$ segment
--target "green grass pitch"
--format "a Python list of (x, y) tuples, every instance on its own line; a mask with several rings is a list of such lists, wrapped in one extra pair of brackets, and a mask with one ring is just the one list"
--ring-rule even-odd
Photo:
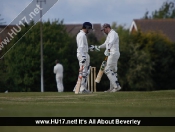
[[(0, 117), (175, 117), (175, 90), (167, 90), (165, 91), (139, 92), (127, 92), (107, 93), (99, 92), (91, 94), (82, 94), (76, 95), (72, 92), (56, 93), (58, 92), (46, 92), (42, 93), (38, 92), (34, 92), (8, 93), (0, 93)], [(77, 132), (81, 131), (86, 132), (139, 132), (175, 132), (175, 127), (145, 127), (141, 126), (137, 127), (112, 126), (85, 126), (87, 127), (79, 126), (53, 126), (45, 127), (47, 126), (39, 127), (33, 126), (29, 127), (25, 126), (18, 127), (6, 126), (0, 126), (0, 132), (41, 132)]]

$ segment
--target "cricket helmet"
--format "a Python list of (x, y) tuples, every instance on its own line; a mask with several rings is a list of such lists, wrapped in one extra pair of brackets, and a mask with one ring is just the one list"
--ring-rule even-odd
[(83, 27), (81, 28), (86, 29), (92, 29), (92, 24), (89, 22), (84, 22), (83, 25)]

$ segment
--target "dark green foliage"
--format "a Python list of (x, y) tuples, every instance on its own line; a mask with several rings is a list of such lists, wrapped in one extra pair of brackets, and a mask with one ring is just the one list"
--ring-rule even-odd
[[(144, 61), (143, 65), (147, 66), (147, 73), (144, 75), (150, 74), (150, 76), (144, 79), (148, 82), (152, 85), (147, 86), (147, 90), (149, 90), (151, 87), (156, 90), (163, 89), (171, 89), (175, 87), (173, 79), (175, 77), (174, 70), (172, 67), (175, 62), (173, 59), (175, 53), (172, 49), (174, 48), (174, 43), (170, 42), (163, 34), (159, 33), (150, 32), (148, 33), (143, 33), (139, 32), (135, 34), (134, 33), (131, 40), (135, 45), (133, 46), (135, 46), (139, 45), (139, 49), (138, 52), (140, 56), (138, 59), (143, 56), (142, 52), (146, 52), (145, 53), (146, 56), (142, 59), (139, 62)], [(147, 56), (146, 54), (147, 52)]]
[[(3, 67), (4, 71), (1, 77), (2, 78), (1, 83), (5, 84), (5, 88), (1, 84), (1, 91), (7, 89), (10, 91), (40, 91), (40, 23), (38, 23), (31, 29), (30, 29), (34, 24), (32, 21), (30, 24), (25, 26), (11, 42), (12, 44), (21, 38), (22, 35), (25, 34), (25, 35), (10, 51), (5, 57), (0, 65)], [(56, 21), (52, 22), (48, 21), (43, 23), (43, 29), (44, 61), (44, 91), (57, 91), (55, 77), (53, 73), (53, 68), (55, 64), (55, 60), (58, 58), (64, 67), (64, 78), (67, 81), (64, 81), (65, 87), (70, 87), (71, 82), (75, 81), (75, 67), (77, 63), (75, 62), (76, 56), (75, 58), (76, 53), (75, 46), (73, 42), (71, 46), (71, 39), (66, 32), (62, 21), (60, 22)], [(25, 32), (29, 30), (29, 31), (26, 35)]]
[(55, 64), (55, 60), (58, 59), (63, 66), (64, 68), (64, 75), (63, 82), (65, 90), (66, 91), (72, 91), (73, 89), (73, 84), (74, 86), (77, 78), (77, 74), (76, 76), (77, 71), (76, 67), (78, 66), (78, 63), (76, 59), (76, 43), (74, 38), (69, 37), (65, 30), (65, 28), (62, 24), (62, 23), (58, 25), (57, 23), (52, 23), (52, 27), (49, 23), (48, 26), (48, 30), (46, 27), (43, 32), (45, 31), (44, 36), (44, 42), (46, 42), (46, 44), (44, 44), (44, 70), (45, 90), (48, 91), (55, 91), (57, 90), (56, 85), (55, 76), (53, 73), (53, 68)]
[(129, 62), (128, 73), (127, 71), (126, 81), (127, 81), (129, 86), (131, 90), (152, 90), (153, 88), (152, 72), (153, 68), (153, 62), (151, 60), (149, 52), (143, 51), (145, 50), (140, 50), (140, 45), (138, 44), (133, 44), (131, 43), (129, 47), (130, 49), (131, 54)]
[[(175, 76), (175, 71), (173, 67), (175, 63), (174, 59), (173, 59), (175, 55), (174, 49), (175, 43), (169, 42), (161, 33), (157, 34), (158, 35), (152, 33), (148, 33), (143, 40), (144, 40), (144, 45), (141, 46), (145, 47), (150, 52), (151, 56), (151, 60), (155, 63), (153, 75), (153, 79), (156, 85), (155, 84), (155, 89), (168, 89), (175, 88), (174, 78)], [(157, 10), (152, 13), (152, 16), (148, 16), (149, 12), (146, 12), (144, 18), (147, 19), (160, 19), (175, 18), (175, 1), (173, 0), (172, 1), (168, 1), (163, 3), (162, 7), (157, 11)], [(136, 37), (136, 39), (139, 39), (141, 37)], [(149, 38), (148, 36), (149, 34)]]

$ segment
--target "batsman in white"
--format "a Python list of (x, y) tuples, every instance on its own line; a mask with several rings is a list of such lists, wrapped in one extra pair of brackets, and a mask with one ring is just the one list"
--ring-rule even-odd
[(56, 79), (58, 92), (63, 92), (64, 91), (63, 82), (63, 68), (62, 63), (61, 65), (57, 59), (55, 62), (56, 65), (54, 67), (54, 71), (53, 71), (56, 75)]
[(102, 48), (106, 48), (105, 53), (104, 51), (105, 56), (108, 56), (107, 65), (106, 63), (105, 71), (104, 71), (110, 81), (110, 88), (106, 91), (104, 92), (116, 92), (120, 90), (121, 88), (118, 81), (117, 74), (117, 63), (120, 56), (119, 47), (119, 37), (117, 33), (112, 29), (111, 28), (110, 24), (105, 23), (103, 26), (104, 27), (100, 30), (103, 31), (107, 36), (107, 37), (103, 45), (97, 46), (91, 45), (90, 49), (91, 51), (95, 50), (99, 51), (101, 47)]
[[(89, 73), (90, 69), (90, 57), (88, 53), (89, 48), (88, 45), (86, 34), (88, 34), (91, 29), (92, 31), (92, 24), (89, 22), (84, 22), (82, 26), (82, 28), (79, 33), (78, 33), (76, 38), (77, 44), (77, 56), (79, 63), (80, 70), (81, 69), (83, 65), (82, 79), (79, 93), (92, 93), (88, 90), (87, 89), (87, 77)], [(75, 91), (75, 87), (74, 90), (72, 91)]]

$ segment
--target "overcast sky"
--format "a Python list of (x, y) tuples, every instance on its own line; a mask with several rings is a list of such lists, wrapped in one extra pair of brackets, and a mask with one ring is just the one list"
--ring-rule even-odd
[[(63, 20), (65, 24), (74, 24), (78, 23), (80, 24), (86, 21), (88, 21), (92, 23), (101, 23), (99, 24), (108, 23), (116, 22), (119, 24), (126, 25), (128, 28), (131, 24), (133, 19), (139, 19), (143, 17), (146, 11), (148, 11), (152, 14), (152, 11), (158, 10), (166, 0), (58, 0), (58, 2), (50, 9), (48, 11), (43, 17), (43, 20), (48, 20), (48, 19), (52, 20), (56, 19)], [(0, 0), (0, 14), (1, 14), (0, 18), (3, 18), (7, 25), (11, 23), (32, 1), (38, 1), (36, 0)], [(49, 5), (49, 1), (53, 1), (51, 0), (46, 0), (46, 4), (43, 4), (43, 8)]]

